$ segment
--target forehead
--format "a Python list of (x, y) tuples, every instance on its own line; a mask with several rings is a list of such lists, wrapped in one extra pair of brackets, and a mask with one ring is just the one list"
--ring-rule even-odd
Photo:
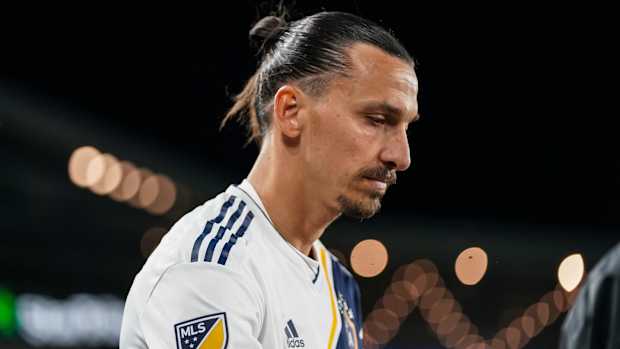
[(350, 77), (336, 79), (333, 92), (344, 95), (350, 103), (361, 103), (373, 101), (381, 101), (395, 106), (409, 114), (417, 115), (417, 103), (418, 81), (413, 67), (405, 61), (393, 56), (374, 46), (367, 44), (357, 43), (348, 49), (348, 53), (351, 59), (351, 66)]

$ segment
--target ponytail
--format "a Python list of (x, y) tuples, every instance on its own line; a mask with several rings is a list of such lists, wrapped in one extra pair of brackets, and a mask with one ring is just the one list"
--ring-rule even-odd
[(228, 121), (235, 119), (240, 123), (246, 126), (248, 133), (248, 140), (246, 145), (255, 140), (260, 147), (262, 136), (261, 128), (256, 109), (256, 104), (259, 76), (260, 72), (258, 71), (247, 81), (243, 90), (237, 95), (234, 98), (235, 103), (227, 113), (222, 121), (220, 125), (220, 130), (225, 126)]

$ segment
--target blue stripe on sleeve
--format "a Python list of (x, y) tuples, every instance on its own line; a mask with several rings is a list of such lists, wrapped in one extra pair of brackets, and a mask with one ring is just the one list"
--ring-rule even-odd
[(222, 206), (219, 213), (217, 217), (208, 221), (204, 228), (202, 232), (197, 238), (193, 246), (191, 257), (191, 262), (196, 262), (198, 259), (198, 255), (201, 244), (205, 237), (210, 233), (212, 229), (214, 224), (221, 222), (226, 215), (228, 210), (233, 204), (236, 199), (236, 196), (231, 196)]
[(237, 241), (237, 240), (243, 236), (251, 223), (254, 217), (253, 211), (248, 211), (241, 226), (236, 233), (231, 235), (229, 240), (224, 246), (221, 253), (219, 258), (218, 263), (225, 266), (230, 251)]
[(227, 222), (226, 226), (220, 227), (216, 235), (209, 243), (205, 256), (204, 261), (211, 262), (213, 259), (213, 254), (216, 247), (218, 243), (223, 237), (226, 231), (231, 229), (234, 224), (241, 215), (246, 205), (246, 203), (242, 200), (241, 200), (237, 209), (231, 216)]

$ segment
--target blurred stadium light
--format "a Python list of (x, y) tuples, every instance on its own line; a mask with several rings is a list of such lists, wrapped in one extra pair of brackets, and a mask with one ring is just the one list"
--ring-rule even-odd
[(585, 269), (583, 258), (581, 254), (572, 254), (564, 259), (561, 263), (558, 269), (558, 279), (560, 284), (567, 292), (571, 292), (579, 285), (583, 278)]
[(169, 211), (175, 203), (177, 196), (176, 184), (169, 178), (163, 175), (153, 174), (150, 170), (144, 169), (135, 170), (132, 163), (125, 161), (120, 161), (111, 154), (101, 154), (96, 148), (89, 146), (83, 146), (75, 149), (69, 160), (69, 176), (73, 183), (80, 187), (87, 187), (97, 195), (108, 195), (116, 201), (126, 201), (135, 207), (142, 208), (154, 215), (162, 215)]
[(27, 343), (35, 347), (48, 347), (52, 346), (71, 347), (112, 347), (117, 346), (121, 324), (124, 301), (113, 295), (75, 294), (63, 300), (55, 299), (46, 295), (36, 294), (19, 294), (15, 295), (7, 289), (0, 289), (0, 334), (7, 339), (13, 338), (17, 335)]
[(455, 262), (455, 272), (459, 280), (466, 285), (475, 285), (483, 278), (488, 266), (488, 258), (486, 252), (482, 249), (478, 247), (473, 247), (465, 250), (460, 253)]
[(386, 248), (379, 240), (369, 239), (360, 242), (354, 247), (351, 253), (350, 262), (351, 267), (356, 274), (368, 278), (376, 276), (384, 270), (388, 262), (388, 253)]

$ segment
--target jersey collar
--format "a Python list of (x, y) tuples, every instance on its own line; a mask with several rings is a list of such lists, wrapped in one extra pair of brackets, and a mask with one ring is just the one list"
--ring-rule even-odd
[[(270, 224), (271, 228), (272, 228), (268, 235), (273, 242), (284, 251), (293, 262), (298, 264), (307, 271), (310, 278), (313, 283), (317, 281), (320, 268), (320, 262), (304, 254), (287, 241), (283, 237), (277, 230), (271, 219), (258, 194), (247, 178), (246, 177), (238, 186), (232, 185), (228, 190), (237, 190), (244, 194), (259, 208), (262, 214)], [(317, 259), (320, 258), (320, 250), (323, 246), (318, 239), (312, 246), (313, 254)]]

